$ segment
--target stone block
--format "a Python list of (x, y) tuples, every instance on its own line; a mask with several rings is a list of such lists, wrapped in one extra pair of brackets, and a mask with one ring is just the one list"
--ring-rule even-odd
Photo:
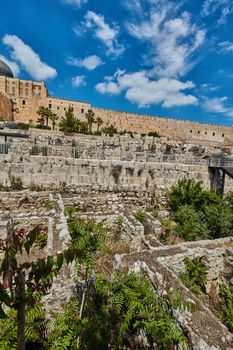
[(4, 216), (0, 217), (0, 239), (4, 239), (3, 240), (7, 239), (8, 234), (12, 231), (13, 227), (13, 221), (11, 217), (9, 216)]

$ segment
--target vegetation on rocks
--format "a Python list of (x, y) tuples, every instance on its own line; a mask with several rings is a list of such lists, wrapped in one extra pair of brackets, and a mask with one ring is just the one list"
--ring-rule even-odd
[[(35, 261), (30, 259), (31, 253), (40, 240), (40, 232), (35, 229), (25, 237), (24, 232), (15, 234), (6, 242), (1, 241), (1, 249), (4, 255), (0, 270), (3, 281), (0, 285), (0, 317), (3, 318), (0, 333), (0, 350), (48, 349), (52, 350), (63, 349), (121, 349), (125, 347), (129, 349), (143, 348), (144, 344), (150, 348), (157, 343), (157, 348), (163, 350), (174, 349), (175, 345), (185, 349), (188, 340), (174, 322), (172, 310), (176, 308), (189, 308), (190, 305), (183, 303), (178, 294), (158, 295), (155, 288), (146, 275), (133, 273), (127, 271), (115, 272), (103, 269), (103, 265), (95, 264), (98, 257), (107, 253), (106, 242), (107, 233), (103, 225), (92, 220), (88, 221), (75, 215), (75, 208), (68, 208), (66, 212), (71, 240), (69, 246), (61, 253)], [(62, 267), (75, 261), (77, 282), (74, 297), (61, 313), (53, 315), (47, 319), (39, 298), (49, 292), (50, 286)]]
[(184, 240), (189, 241), (204, 239), (213, 239), (231, 236), (233, 231), (233, 197), (232, 193), (223, 198), (221, 198), (210, 191), (203, 189), (201, 182), (197, 182), (189, 179), (180, 179), (178, 184), (172, 187), (168, 194), (168, 200), (167, 204), (172, 217), (177, 224), (175, 231), (177, 235)]
[(233, 286), (227, 287), (223, 285), (220, 285), (220, 289), (219, 293), (221, 310), (220, 317), (222, 320), (226, 325), (231, 332), (233, 332)]
[(180, 276), (181, 280), (185, 285), (187, 287), (194, 293), (199, 294), (204, 292), (205, 294), (206, 288), (205, 288), (207, 281), (207, 268), (203, 260), (203, 258), (196, 258), (192, 259), (186, 258), (184, 259), (185, 265), (185, 272), (183, 272)]

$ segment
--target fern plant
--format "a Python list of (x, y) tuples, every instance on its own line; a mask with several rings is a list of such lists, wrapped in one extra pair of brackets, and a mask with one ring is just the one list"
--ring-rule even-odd
[(179, 307), (183, 303), (178, 303), (176, 298), (169, 296), (159, 297), (155, 292), (147, 276), (125, 273), (115, 273), (110, 280), (103, 276), (96, 276), (95, 293), (91, 295), (87, 301), (84, 314), (84, 318), (80, 326), (81, 349), (121, 349), (125, 347), (129, 349), (135, 349), (137, 336), (143, 332), (151, 348), (155, 342), (160, 350), (166, 350), (173, 349), (175, 344), (179, 344), (180, 348), (185, 347), (188, 342), (180, 329), (178, 329), (171, 314), (168, 310), (174, 300), (173, 306)]
[[(31, 347), (39, 349), (40, 345), (44, 342), (46, 333), (45, 313), (42, 307), (41, 303), (37, 302), (34, 306), (30, 306), (26, 308), (26, 312), (27, 316), (26, 320), (25, 335), (27, 347), (30, 344)], [(7, 314), (8, 317), (1, 320), (0, 335), (0, 350), (12, 350), (17, 349), (17, 321), (16, 323), (17, 314), (16, 310), (10, 309)]]
[(227, 287), (223, 285), (220, 285), (220, 289), (219, 293), (220, 299), (220, 303), (222, 310), (220, 317), (226, 325), (231, 332), (233, 332), (233, 286)]
[(206, 290), (205, 286), (207, 282), (207, 272), (208, 270), (204, 262), (202, 257), (198, 258), (191, 259), (187, 258), (184, 259), (185, 265), (185, 272), (181, 273), (180, 277), (182, 282), (194, 293), (199, 294), (204, 292), (205, 294)]

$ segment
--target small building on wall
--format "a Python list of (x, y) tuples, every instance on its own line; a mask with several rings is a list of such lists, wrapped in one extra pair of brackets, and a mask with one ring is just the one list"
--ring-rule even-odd
[[(0, 60), (0, 117), (5, 120), (13, 120), (16, 122), (35, 123), (38, 118), (37, 112), (40, 106), (48, 107), (53, 112), (62, 117), (70, 105), (73, 109), (75, 115), (80, 117), (86, 113), (91, 107), (90, 103), (68, 100), (49, 96), (48, 91), (44, 82), (37, 82), (29, 80), (22, 80), (14, 77), (12, 72), (8, 65)], [(11, 105), (10, 110), (6, 107), (7, 103)]]

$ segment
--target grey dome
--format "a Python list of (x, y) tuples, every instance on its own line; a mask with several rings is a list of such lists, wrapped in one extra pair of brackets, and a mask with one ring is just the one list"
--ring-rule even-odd
[(10, 68), (7, 64), (0, 60), (0, 76), (5, 76), (11, 78), (13, 78), (14, 77), (12, 72)]

